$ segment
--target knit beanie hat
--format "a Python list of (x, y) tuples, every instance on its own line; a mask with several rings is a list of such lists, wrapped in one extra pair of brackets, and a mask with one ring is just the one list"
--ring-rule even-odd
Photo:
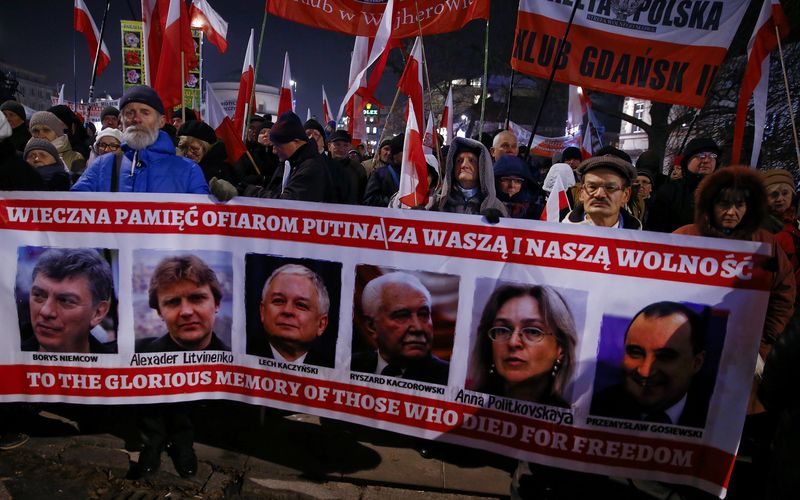
[(121, 143), (122, 141), (122, 133), (120, 130), (113, 128), (106, 128), (97, 133), (94, 144), (97, 145), (102, 138), (111, 136)]
[(208, 143), (209, 144), (213, 144), (217, 142), (217, 137), (214, 130), (206, 123), (193, 120), (187, 120), (180, 128), (177, 132), (178, 136), (188, 136), (199, 139)]
[(286, 144), (294, 140), (300, 140), (307, 141), (307, 137), (305, 133), (305, 129), (299, 117), (294, 113), (290, 111), (281, 115), (276, 123), (270, 130), (269, 135), (270, 141), (276, 144)]
[(120, 115), (120, 110), (113, 106), (106, 106), (102, 111), (100, 117), (100, 119), (101, 123), (103, 119), (107, 116), (112, 116), (119, 117)]
[(404, 147), (404, 138), (405, 138), (403, 133), (401, 133), (391, 139), (390, 143), (391, 151), (392, 155), (402, 152)]
[(59, 157), (57, 150), (53, 144), (45, 139), (32, 138), (27, 143), (23, 153), (23, 159), (26, 160), (29, 153), (36, 150), (41, 150), (46, 152), (50, 154), (54, 159), (54, 160), (58, 161)]
[(57, 137), (63, 136), (66, 126), (54, 113), (47, 111), (40, 111), (33, 114), (29, 122), (29, 130), (32, 130), (35, 125), (45, 125), (54, 131)]
[(335, 131), (329, 136), (328, 142), (332, 143), (338, 141), (342, 141), (350, 143), (352, 140), (350, 134), (345, 130), (340, 129)]
[(761, 172), (763, 183), (765, 188), (775, 184), (784, 183), (788, 184), (794, 188), (795, 184), (795, 181), (793, 177), (788, 171), (781, 168), (776, 168)]
[(130, 87), (123, 95), (120, 100), (120, 109), (122, 110), (128, 103), (141, 103), (149, 106), (156, 110), (159, 114), (164, 115), (164, 107), (160, 98), (152, 88), (147, 86), (142, 85)]
[(318, 121), (313, 119), (310, 119), (305, 122), (304, 127), (305, 130), (310, 130), (310, 129), (318, 131), (322, 137), (325, 142), (326, 140), (326, 134), (324, 128)]
[(65, 124), (67, 128), (71, 127), (78, 119), (75, 114), (68, 106), (62, 104), (60, 105), (54, 105), (47, 110), (52, 113)]
[(14, 100), (8, 100), (0, 105), (0, 111), (8, 111), (12, 112), (24, 121), (26, 118), (26, 114), (23, 106), (18, 102)]

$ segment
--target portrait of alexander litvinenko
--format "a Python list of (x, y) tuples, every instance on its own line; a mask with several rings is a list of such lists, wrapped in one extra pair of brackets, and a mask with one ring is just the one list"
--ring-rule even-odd
[(449, 363), (435, 356), (432, 351), (434, 335), (431, 293), (417, 277), (407, 272), (398, 271), (384, 274), (372, 280), (364, 287), (361, 297), (362, 312), (365, 317), (364, 325), (376, 348), (352, 354), (351, 370), (445, 385), (448, 381)]
[(218, 337), (214, 330), (216, 316), (219, 311), (222, 298), (222, 288), (215, 272), (201, 259), (193, 254), (165, 257), (158, 263), (151, 276), (148, 289), (148, 302), (150, 307), (155, 310), (163, 322), (167, 332), (159, 337), (152, 337), (139, 340), (136, 344), (136, 352), (202, 351), (210, 350), (231, 351), (230, 347)]
[(708, 322), (706, 318), (685, 305), (675, 302), (664, 301), (648, 305), (634, 316), (625, 333), (622, 366), (622, 381), (604, 389), (594, 395), (590, 411), (593, 415), (704, 428), (708, 407), (708, 395), (696, 389), (696, 378), (706, 362)]
[(318, 341), (330, 324), (331, 300), (325, 283), (319, 274), (304, 265), (293, 263), (283, 265), (272, 271), (262, 286), (259, 308), (261, 334), (248, 338), (247, 353), (283, 362), (321, 366), (333, 366), (332, 351), (329, 346), (323, 344)]
[(32, 271), (28, 301), (30, 324), (22, 327), (22, 351), (75, 353), (117, 353), (116, 342), (101, 342), (92, 334), (92, 330), (103, 322), (109, 312), (114, 291), (111, 266), (95, 249), (59, 249), (51, 248), (41, 254)]

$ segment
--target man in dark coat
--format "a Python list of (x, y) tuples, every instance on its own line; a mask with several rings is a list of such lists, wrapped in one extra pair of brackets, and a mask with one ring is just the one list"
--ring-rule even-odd
[(22, 152), (31, 136), (30, 132), (28, 128), (27, 120), (24, 108), (21, 104), (14, 100), (9, 100), (0, 105), (0, 109), (8, 122), (12, 130), (10, 141), (14, 146), (17, 151)]
[(448, 379), (449, 363), (431, 354), (433, 331), (430, 293), (417, 277), (405, 272), (392, 272), (372, 280), (365, 287), (362, 294), (362, 308), (366, 317), (366, 327), (378, 349), (354, 354), (351, 361), (351, 370), (445, 385)]
[(365, 190), (363, 203), (364, 205), (380, 207), (388, 207), (391, 199), (399, 189), (400, 172), (402, 161), (402, 157), (404, 142), (404, 134), (400, 134), (391, 139), (389, 144), (391, 149), (390, 163), (387, 165), (379, 166), (369, 177)]

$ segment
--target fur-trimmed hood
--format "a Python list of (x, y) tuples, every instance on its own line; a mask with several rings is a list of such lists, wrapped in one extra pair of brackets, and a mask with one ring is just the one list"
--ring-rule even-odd
[[(703, 235), (708, 236), (736, 239), (749, 239), (753, 233), (757, 231), (767, 214), (767, 197), (761, 177), (756, 169), (743, 166), (731, 166), (720, 169), (704, 178), (700, 183), (695, 193), (695, 223)], [(745, 190), (747, 209), (739, 225), (730, 233), (725, 233), (713, 225), (713, 212), (715, 203), (722, 191), (729, 188)]]

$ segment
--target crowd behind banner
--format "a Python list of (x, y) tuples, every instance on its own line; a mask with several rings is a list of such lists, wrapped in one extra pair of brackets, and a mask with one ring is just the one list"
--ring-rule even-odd
[[(208, 198), (168, 195), (36, 195), (20, 193), (0, 201), (6, 265), (0, 273), (5, 298), (0, 305), (4, 318), (19, 318), (0, 340), (0, 398), (4, 401), (47, 401), (113, 403), (182, 401), (221, 397), (362, 423), (412, 435), (491, 450), (530, 461), (578, 470), (691, 484), (715, 493), (724, 492), (744, 418), (769, 281), (758, 264), (770, 254), (767, 245), (723, 241), (710, 248), (699, 240), (652, 233), (634, 233), (506, 219), (494, 226), (456, 215), (244, 199), (224, 205), (209, 203)], [(690, 372), (666, 371), (649, 387), (631, 387), (631, 342), (650, 357), (654, 341), (647, 336), (677, 323), (679, 327), (666, 349), (675, 351), (673, 362)], [(81, 268), (95, 299), (83, 314), (56, 325), (53, 298), (59, 284), (74, 283), (69, 270)], [(189, 292), (196, 316), (190, 323), (173, 298), (182, 295), (173, 277), (195, 274), (207, 293)], [(671, 400), (667, 413), (653, 420), (636, 401)]]

